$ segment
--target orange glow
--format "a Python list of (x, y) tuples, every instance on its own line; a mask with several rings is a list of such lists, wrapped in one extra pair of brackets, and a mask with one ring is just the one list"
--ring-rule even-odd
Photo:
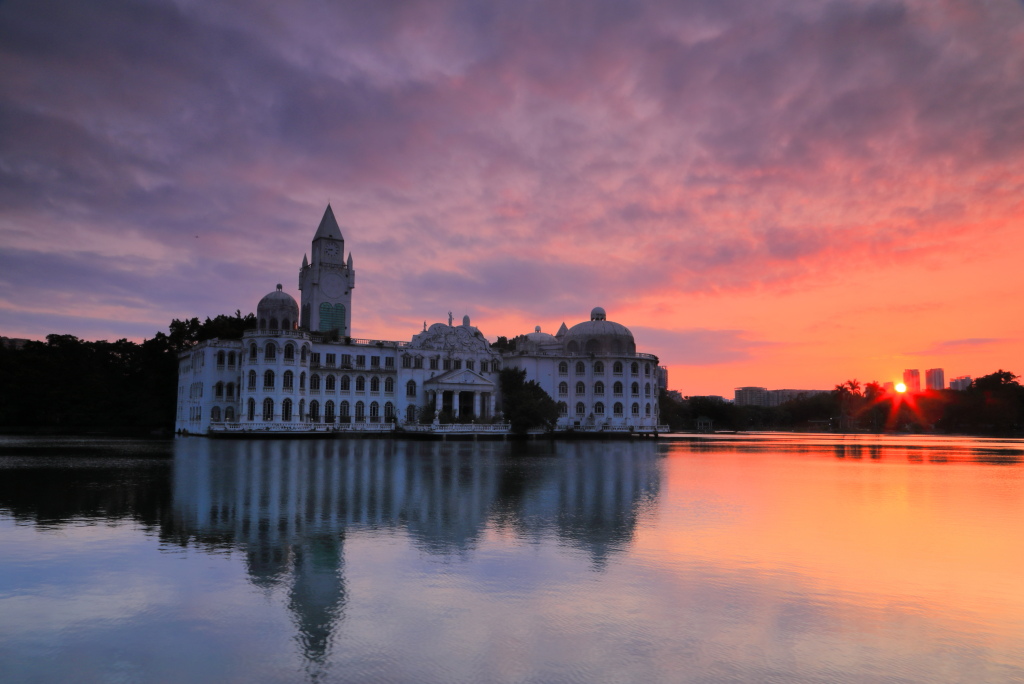
[(896, 392), (901, 393), (902, 393), (906, 392), (907, 388), (905, 384), (903, 383), (896, 383), (895, 388)]

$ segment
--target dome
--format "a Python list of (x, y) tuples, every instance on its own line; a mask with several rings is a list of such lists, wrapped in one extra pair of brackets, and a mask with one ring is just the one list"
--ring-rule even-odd
[(261, 299), (257, 307), (257, 317), (259, 330), (294, 330), (298, 324), (299, 308), (295, 299), (290, 295), (284, 292), (282, 285), (278, 284), (276, 290), (268, 294)]
[(596, 307), (591, 311), (591, 320), (579, 323), (568, 330), (562, 339), (568, 353), (619, 354), (635, 354), (635, 342), (632, 334), (629, 329), (618, 323), (607, 320), (605, 310), (600, 307)]
[(557, 343), (557, 339), (551, 334), (542, 332), (540, 326), (535, 326), (535, 331), (524, 336), (528, 341), (540, 344), (544, 344)]

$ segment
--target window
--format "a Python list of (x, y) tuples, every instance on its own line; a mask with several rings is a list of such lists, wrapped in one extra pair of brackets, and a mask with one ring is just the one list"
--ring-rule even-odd
[(370, 403), (370, 418), (371, 422), (379, 422), (380, 417), (379, 412), (379, 403), (375, 401)]
[(235, 422), (235, 413), (234, 408), (229, 406), (225, 410), (225, 422)]
[(224, 388), (223, 382), (217, 382), (214, 388), (215, 390), (215, 398), (223, 398)]
[(279, 329), (278, 322), (279, 321), (275, 318), (277, 317), (271, 317), (269, 325), (269, 329), (274, 330), (275, 330)]
[(340, 391), (345, 392), (349, 392), (351, 383), (349, 375), (342, 375), (340, 379)]
[[(336, 365), (337, 354), (333, 353), (326, 353), (326, 366), (332, 367)], [(326, 408), (325, 410), (325, 421), (326, 419)]]
[(380, 377), (375, 376), (370, 379), (370, 391), (372, 392), (379, 393), (380, 389)]
[(298, 416), (300, 421), (305, 421), (305, 416), (304, 412), (305, 410), (305, 403), (304, 399), (300, 399), (299, 404), (299, 412)]
[(578, 361), (575, 366), (575, 373), (578, 375), (582, 375), (586, 373), (585, 365), (582, 361)]
[(311, 353), (311, 364), (316, 366), (320, 365), (321, 359), (320, 353)]
[(264, 421), (273, 421), (274, 415), (274, 403), (272, 399), (268, 397), (263, 402), (263, 417), (262, 415)]
[(564, 361), (559, 363), (558, 367), (558, 371), (559, 375), (568, 375), (568, 363)]
[(498, 360), (493, 360), (491, 364), (492, 370), (492, 372), (499, 372), (500, 368)]
[(250, 370), (248, 377), (248, 389), (256, 389), (257, 379), (257, 375), (255, 370)]
[(365, 378), (362, 376), (357, 376), (355, 382), (355, 392), (365, 392)]
[(596, 402), (594, 408), (594, 413), (597, 415), (604, 415), (605, 411), (605, 405), (601, 402)]
[(365, 407), (364, 402), (360, 401), (355, 404), (355, 420), (358, 422), (365, 422)]
[(618, 375), (622, 375), (623, 371), (623, 364), (617, 360), (613, 365), (613, 374)]
[(220, 413), (220, 408), (215, 406), (211, 410), (211, 422), (220, 422), (221, 418)]
[(348, 401), (342, 401), (339, 406), (339, 410), (340, 422), (346, 423), (350, 422), (350, 405)]
[(264, 357), (265, 361), (271, 361), (276, 359), (276, 347), (273, 343), (269, 343), (266, 347), (264, 353)]
[(225, 363), (225, 352), (222, 350), (217, 353), (217, 367), (223, 367)]
[(576, 405), (576, 414), (579, 415), (584, 415), (585, 413), (585, 406), (583, 402), (578, 402)]
[(645, 362), (644, 369), (644, 375), (648, 377), (650, 376), (651, 372), (650, 365), (646, 363)]
[(335, 423), (335, 405), (333, 401), (326, 401), (324, 409), (324, 423)]
[(294, 375), (292, 371), (286, 371), (283, 375), (283, 389), (287, 390), (289, 391), (293, 389), (293, 385)]
[(257, 354), (258, 354), (256, 345), (252, 344), (250, 347), (250, 361), (254, 362), (257, 361)]
[(414, 368), (418, 369), (422, 369), (423, 367), (423, 358), (419, 356), (418, 356), (414, 358), (414, 362), (413, 364)]
[(292, 343), (288, 343), (284, 349), (284, 359), (287, 361), (294, 361), (294, 355), (295, 348)]
[(314, 373), (310, 377), (310, 390), (315, 393), (319, 393), (320, 389), (320, 376)]
[(649, 382), (645, 384), (645, 392), (644, 390), (645, 397), (650, 397), (651, 395), (651, 386)]
[(650, 403), (646, 403), (645, 408), (645, 415), (650, 417), (651, 413), (651, 405)]
[(292, 417), (292, 401), (289, 399), (285, 399), (282, 403), (282, 411), (281, 415), (282, 421), (291, 421)]
[(416, 419), (416, 410), (417, 410), (415, 405), (408, 405), (406, 409), (406, 422), (413, 423)]
[(413, 380), (409, 380), (406, 385), (406, 396), (411, 397), (415, 397), (417, 393), (417, 383)]
[(273, 370), (267, 370), (264, 374), (264, 378), (263, 385), (264, 389), (273, 389), (275, 381), (275, 375)]
[(388, 369), (393, 369), (394, 367), (394, 358), (392, 357), (385, 357), (385, 368)]
[(380, 356), (370, 356), (370, 362), (371, 368), (380, 368)]
[(356, 366), (359, 367), (365, 367), (365, 355), (357, 355), (356, 358)]
[(472, 360), (467, 360), (466, 363), (466, 368), (470, 370), (475, 370), (475, 362)]
[(430, 359), (430, 363), (429, 366), (431, 370), (438, 370), (438, 358), (435, 357)]
[(395, 417), (395, 412), (393, 403), (387, 402), (384, 408), (384, 414), (385, 420), (390, 421)]
[(299, 391), (304, 391), (306, 382), (306, 374), (304, 371), (300, 374), (299, 387)]
[(233, 399), (235, 392), (235, 385), (233, 382), (229, 382), (226, 387), (226, 399)]
[(634, 396), (639, 396), (639, 385), (636, 381), (631, 384), (631, 395)]
[(565, 401), (560, 401), (557, 403), (559, 414), (560, 416), (564, 416), (568, 415), (568, 407)]
[(616, 381), (613, 386), (613, 391), (614, 395), (619, 396), (623, 395), (623, 385), (620, 381)]
[(394, 392), (394, 378), (390, 377), (386, 377), (384, 384), (384, 392), (390, 394)]
[(451, 359), (444, 359), (443, 366), (444, 370), (451, 370), (452, 366), (452, 362)]
[(308, 348), (304, 345), (301, 349), (301, 353), (300, 358), (301, 362), (304, 363), (307, 361)]
[(639, 404), (635, 402), (632, 405), (632, 415), (634, 416), (638, 416), (640, 415)]
[(605, 370), (603, 361), (597, 361), (594, 365), (594, 373), (599, 374), (604, 374)]
[(605, 392), (605, 386), (603, 382), (599, 381), (595, 383), (594, 389), (594, 393), (598, 395), (603, 395)]
[(568, 395), (568, 386), (567, 382), (563, 381), (559, 383), (558, 390), (560, 396), (564, 396)]
[(247, 419), (250, 421), (254, 421), (255, 419), (256, 404), (254, 398), (249, 398), (248, 402), (247, 411)]
[(320, 406), (318, 401), (314, 400), (310, 402), (309, 411), (309, 420), (312, 422), (320, 422)]
[(329, 374), (325, 376), (324, 387), (325, 391), (331, 393), (335, 392), (336, 388), (336, 379), (334, 375)]
[(453, 363), (454, 367), (454, 369), (461, 369), (462, 367), (462, 359), (455, 359)]
[(228, 358), (228, 366), (230, 367), (234, 367), (236, 363), (236, 356), (234, 351), (233, 351), (229, 353)]
[(409, 355), (402, 356), (402, 368), (412, 368), (412, 359)]
[(342, 366), (347, 368), (351, 368), (352, 362), (350, 354), (341, 354), (341, 362)]
[(613, 414), (619, 416), (623, 415), (623, 404), (620, 402), (616, 402), (613, 407)]
[(634, 375), (638, 375), (639, 371), (639, 367), (638, 363), (634, 362), (631, 365), (631, 374)]
[(575, 389), (575, 393), (578, 395), (585, 394), (585, 384), (581, 381), (576, 383)]

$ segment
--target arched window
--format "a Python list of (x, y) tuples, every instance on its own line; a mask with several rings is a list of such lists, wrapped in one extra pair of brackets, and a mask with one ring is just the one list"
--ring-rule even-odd
[(650, 403), (646, 403), (645, 408), (645, 415), (650, 417), (651, 413), (651, 405)]
[(233, 382), (229, 382), (226, 387), (226, 398), (230, 399), (234, 399), (235, 389), (235, 385)]
[(406, 422), (410, 423), (414, 423), (416, 419), (416, 406), (409, 404), (406, 409)]
[(299, 390), (304, 392), (306, 381), (306, 374), (304, 371), (300, 373), (299, 380)]
[(259, 320), (259, 329), (262, 330), (266, 330), (267, 328), (267, 323), (266, 319), (261, 317)]
[(347, 375), (342, 375), (340, 379), (340, 391), (345, 392), (350, 391), (351, 381), (350, 377)]
[(631, 384), (631, 392), (632, 396), (639, 396), (639, 385), (636, 381)]
[(394, 406), (392, 402), (386, 402), (384, 408), (384, 416), (385, 420), (390, 421), (395, 417), (395, 413)]
[(330, 401), (325, 402), (324, 411), (324, 423), (335, 423), (335, 405), (333, 401), (329, 400)]
[(498, 360), (493, 360), (491, 364), (491, 368), (492, 372), (499, 372), (500, 369), (500, 365)]
[(358, 422), (365, 422), (365, 406), (364, 402), (360, 401), (355, 404), (355, 420)]
[(613, 411), (614, 415), (619, 416), (623, 415), (623, 405), (620, 401), (613, 404)]
[(304, 399), (300, 399), (299, 404), (299, 412), (298, 417), (300, 421), (305, 421), (306, 417), (305, 416), (305, 403)]
[(365, 378), (362, 376), (357, 376), (355, 382), (355, 392), (365, 392)]
[(623, 364), (617, 360), (613, 365), (613, 373), (616, 375), (622, 375), (623, 369)]
[(584, 415), (585, 413), (585, 406), (583, 402), (578, 402), (576, 405), (576, 414), (579, 415)]
[(568, 395), (568, 386), (567, 382), (563, 381), (559, 383), (558, 390), (560, 396)]
[(281, 415), (282, 421), (292, 421), (292, 402), (289, 398), (282, 401), (282, 413)]
[(273, 399), (267, 397), (263, 402), (263, 421), (273, 421), (274, 415), (274, 404)]
[(217, 382), (214, 387), (215, 393), (215, 398), (222, 398), (224, 393), (224, 382)]
[(558, 364), (558, 371), (560, 375), (568, 375), (568, 362), (563, 361)]
[(234, 407), (229, 406), (225, 410), (225, 422), (235, 422), (235, 414)]
[(580, 375), (585, 374), (586, 370), (585, 365), (582, 361), (578, 361), (575, 366), (575, 374)]
[(248, 376), (248, 389), (256, 389), (257, 381), (257, 374), (255, 370), (250, 370)]
[(334, 375), (329, 374), (325, 376), (324, 383), (324, 388), (326, 392), (335, 392), (336, 386), (336, 379)]
[(236, 356), (234, 351), (230, 351), (228, 355), (228, 366), (230, 367), (234, 367), (236, 362)]
[(613, 386), (613, 391), (614, 395), (619, 396), (623, 395), (623, 385), (621, 381), (616, 381)]
[(651, 385), (648, 381), (648, 383), (645, 383), (645, 392), (644, 390), (645, 397), (650, 397), (651, 395)]
[(286, 318), (282, 320), (281, 326), (283, 330), (290, 330), (292, 326), (291, 327), (291, 323), (290, 319)]
[(633, 416), (639, 416), (640, 414), (639, 404), (635, 402), (634, 402), (631, 407)]
[(287, 343), (284, 349), (284, 359), (287, 361), (293, 361), (295, 354), (294, 355), (295, 348), (292, 343)]
[(315, 373), (310, 376), (310, 390), (313, 392), (320, 392), (320, 376)]
[(579, 352), (579, 345), (574, 339), (567, 344), (567, 350), (570, 354), (574, 354)]
[(279, 329), (278, 322), (278, 321), (275, 316), (270, 319), (269, 325), (269, 329), (274, 330), (275, 330)]
[(638, 363), (634, 362), (631, 365), (631, 374), (634, 375), (638, 375), (639, 371), (639, 367)]
[(588, 353), (601, 353), (601, 346), (600, 342), (596, 339), (589, 339), (585, 345), (585, 351)]
[(602, 361), (596, 361), (594, 365), (594, 374), (603, 374), (605, 371), (604, 365)]
[(560, 416), (564, 416), (568, 415), (568, 407), (565, 401), (560, 401), (557, 403), (559, 414)]
[(649, 377), (651, 373), (651, 371), (650, 364), (646, 363), (644, 365), (644, 375)]
[(370, 381), (370, 392), (380, 392), (380, 380), (378, 376), (373, 376)]
[(596, 402), (594, 408), (594, 413), (597, 415), (604, 415), (605, 409), (605, 405), (601, 402)]
[(319, 325), (319, 331), (324, 332), (336, 329), (341, 333), (345, 334), (346, 313), (344, 304), (337, 303), (333, 305), (329, 303), (325, 302), (320, 304), (319, 311), (320, 316)]
[(585, 394), (585, 384), (581, 381), (576, 383), (575, 390), (576, 395)]
[(599, 381), (595, 383), (594, 389), (594, 393), (598, 395), (603, 395), (605, 392), (605, 386), (603, 382)]
[(339, 415), (341, 419), (341, 422), (347, 423), (350, 422), (350, 405), (348, 401), (342, 401), (339, 406)]
[(248, 399), (247, 413), (247, 417), (248, 421), (255, 421), (256, 404), (253, 398)]
[(309, 420), (312, 422), (320, 422), (320, 406), (318, 401), (314, 400), (310, 402), (309, 409)]
[(264, 389), (274, 389), (275, 377), (274, 371), (270, 370), (266, 370), (264, 374), (264, 380), (263, 385)]
[(384, 385), (384, 389), (385, 393), (394, 393), (394, 378), (390, 377), (386, 377)]
[(225, 352), (222, 350), (217, 353), (217, 358), (216, 362), (218, 366), (224, 366), (225, 362)]
[(250, 361), (254, 362), (257, 361), (258, 356), (258, 352), (256, 344), (250, 344), (250, 351), (249, 355), (250, 357)]
[(417, 393), (417, 383), (413, 380), (409, 380), (406, 385), (406, 395), (410, 397), (415, 397)]
[(271, 361), (276, 359), (276, 346), (272, 343), (268, 343), (265, 348), (264, 355), (264, 361)]
[(379, 421), (380, 414), (379, 413), (379, 403), (375, 401), (370, 403), (370, 416), (371, 422), (375, 422)]
[(283, 375), (283, 389), (288, 390), (292, 390), (293, 388), (294, 375), (292, 371), (288, 370)]
[(308, 348), (304, 345), (301, 349), (301, 356), (300, 358), (301, 362), (305, 363), (307, 359)]
[(221, 422), (221, 417), (220, 408), (215, 406), (211, 410), (211, 422)]

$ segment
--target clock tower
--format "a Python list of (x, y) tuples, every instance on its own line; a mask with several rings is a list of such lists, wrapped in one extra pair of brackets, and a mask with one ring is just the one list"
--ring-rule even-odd
[(351, 336), (351, 292), (354, 287), (354, 271), (351, 253), (345, 261), (343, 236), (330, 205), (328, 205), (312, 241), (311, 262), (304, 256), (299, 278), (299, 288), (301, 292), (301, 328), (314, 332), (328, 332), (336, 330), (341, 337)]

